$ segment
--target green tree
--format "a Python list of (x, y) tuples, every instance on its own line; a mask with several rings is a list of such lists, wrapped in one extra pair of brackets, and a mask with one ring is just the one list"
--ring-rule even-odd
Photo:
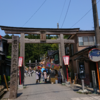
[[(38, 61), (40, 60), (40, 56), (48, 53), (46, 52), (49, 50), (58, 50), (58, 44), (44, 44), (46, 43), (40, 44), (34, 44), (28, 43), (30, 44), (25, 44), (25, 61), (26, 63), (30, 61), (28, 60), (31, 60), (31, 62), (35, 62), (35, 60), (39, 60)], [(37, 35), (29, 34), (24, 36), (26, 37), (24, 38), (33, 39), (40, 39), (40, 35)], [(57, 39), (57, 36), (55, 36), (47, 35), (46, 38), (49, 39)], [(11, 56), (11, 46), (13, 45), (9, 44), (8, 53), (9, 51), (8, 56)], [(8, 35), (7, 35), (3, 36), (8, 39), (11, 39), (13, 37)], [(19, 47), (20, 49), (20, 45), (19, 43)]]
[[(8, 44), (8, 55), (7, 56), (11, 57), (11, 50), (12, 44)], [(9, 39), (13, 38), (12, 37), (12, 34), (10, 37), (7, 33), (4, 37), (4, 38)]]

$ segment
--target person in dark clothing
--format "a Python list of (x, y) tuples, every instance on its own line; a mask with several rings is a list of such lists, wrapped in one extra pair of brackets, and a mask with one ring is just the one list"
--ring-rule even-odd
[(41, 71), (39, 69), (39, 82), (40, 84), (41, 76)]

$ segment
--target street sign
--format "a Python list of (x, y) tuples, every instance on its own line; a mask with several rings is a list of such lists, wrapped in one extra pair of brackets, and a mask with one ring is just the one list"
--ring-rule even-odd
[(18, 66), (21, 67), (22, 67), (23, 61), (23, 57), (19, 57), (19, 61)]
[(69, 65), (69, 56), (63, 56), (64, 65)]
[(100, 50), (96, 48), (94, 48), (90, 50), (88, 54), (89, 59), (94, 62), (99, 62), (100, 60)]

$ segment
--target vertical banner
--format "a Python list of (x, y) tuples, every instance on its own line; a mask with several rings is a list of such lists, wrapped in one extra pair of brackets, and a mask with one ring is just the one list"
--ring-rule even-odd
[(18, 68), (19, 66), (19, 78), (20, 86), (22, 82), (21, 81), (21, 68), (23, 64), (23, 57), (19, 57)]
[(66, 74), (67, 78), (67, 82), (68, 80), (68, 70), (69, 60), (69, 56), (63, 56), (64, 65), (66, 65), (66, 72), (67, 76)]
[(23, 61), (23, 57), (19, 57), (19, 60), (18, 67), (22, 67)]
[(63, 56), (64, 65), (69, 65), (69, 56)]

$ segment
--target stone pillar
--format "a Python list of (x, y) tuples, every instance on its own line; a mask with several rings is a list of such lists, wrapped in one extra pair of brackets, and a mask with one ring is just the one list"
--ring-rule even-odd
[(62, 75), (63, 80), (62, 78), (63, 82), (64, 82), (65, 77), (66, 79), (65, 74), (66, 68), (64, 66), (63, 60), (63, 56), (65, 56), (65, 50), (64, 43), (63, 34), (60, 34), (60, 45), (61, 55), (60, 53), (61, 57), (61, 63), (62, 69), (62, 73), (63, 77)]
[(10, 81), (10, 92), (9, 99), (15, 99), (17, 97), (17, 93), (18, 81), (18, 56), (19, 42), (19, 37), (17, 36), (12, 36), (12, 50), (11, 59), (12, 57), (11, 62), (11, 68)]

